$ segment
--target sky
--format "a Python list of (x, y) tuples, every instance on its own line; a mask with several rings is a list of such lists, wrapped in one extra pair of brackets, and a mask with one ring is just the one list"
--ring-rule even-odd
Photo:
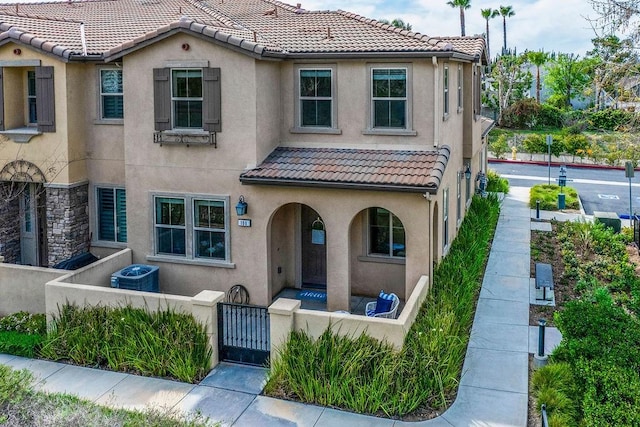
[[(465, 11), (466, 35), (473, 35), (485, 33), (486, 23), (480, 11), (487, 8), (497, 9), (500, 5), (513, 7), (516, 15), (507, 19), (507, 47), (516, 48), (519, 53), (525, 50), (543, 50), (549, 52), (575, 53), (583, 57), (592, 47), (591, 39), (596, 36), (586, 17), (595, 18), (595, 13), (587, 0), (471, 0), (471, 8)], [(301, 3), (303, 8), (309, 10), (334, 10), (341, 9), (371, 18), (392, 20), (399, 17), (412, 25), (412, 30), (431, 36), (460, 36), (459, 8), (451, 8), (445, 0), (283, 0), (288, 3)], [(492, 57), (501, 51), (503, 40), (502, 16), (490, 19), (489, 30)]]
[[(486, 23), (480, 11), (487, 8), (497, 9), (501, 5), (514, 7), (515, 16), (507, 19), (507, 46), (521, 52), (525, 50), (543, 50), (549, 52), (576, 53), (583, 57), (592, 47), (591, 39), (596, 36), (587, 19), (597, 17), (588, 0), (471, 0), (471, 8), (465, 11), (466, 27), (466, 35), (473, 35), (485, 33)], [(300, 2), (303, 8), (309, 10), (336, 10), (340, 9), (359, 14), (369, 18), (392, 20), (398, 17), (412, 25), (412, 30), (431, 36), (460, 36), (459, 9), (450, 7), (445, 0), (281, 0), (292, 5)], [(503, 39), (502, 16), (490, 19), (490, 27), (489, 31), (492, 57), (501, 51)], [(0, 0), (4, 3), (26, 3), (40, 0)]]

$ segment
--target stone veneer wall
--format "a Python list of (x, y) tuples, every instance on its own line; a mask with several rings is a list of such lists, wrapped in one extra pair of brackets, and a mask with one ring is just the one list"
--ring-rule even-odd
[(61, 187), (47, 187), (46, 191), (47, 209), (46, 207), (47, 227), (48, 257), (49, 267), (57, 263), (77, 254), (87, 251), (89, 247), (89, 216), (88, 195), (89, 187), (88, 183), (65, 188)]
[[(0, 256), (4, 256), (4, 262), (9, 263), (18, 263), (20, 260), (20, 223), (19, 200), (17, 198), (8, 201), (0, 200)], [(6, 186), (6, 183), (1, 183), (0, 185)], [(0, 194), (5, 193), (0, 191)]]

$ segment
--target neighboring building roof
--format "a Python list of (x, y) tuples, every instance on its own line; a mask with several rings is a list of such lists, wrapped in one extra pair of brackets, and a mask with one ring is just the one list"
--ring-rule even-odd
[(481, 129), (482, 127), (481, 137), (483, 138), (492, 130), (496, 123), (495, 121), (487, 117), (483, 116), (481, 118)]
[(435, 193), (439, 186), (451, 152), (450, 147), (442, 145), (438, 150), (422, 151), (354, 149), (278, 147), (258, 167), (246, 171), (240, 175), (240, 181), (244, 184), (261, 184), (364, 189), (390, 191), (425, 192)]
[(223, 42), (232, 37), (231, 44), (258, 55), (281, 57), (389, 54), (393, 55), (438, 55), (455, 56), (469, 60), (484, 60), (484, 39), (480, 37), (431, 37), (405, 30), (354, 14), (342, 11), (308, 11), (273, 0), (85, 0), (43, 3), (0, 4), (0, 41), (17, 40), (65, 58), (95, 56), (111, 58), (118, 53), (130, 51), (134, 47), (163, 37), (173, 31), (193, 32)]

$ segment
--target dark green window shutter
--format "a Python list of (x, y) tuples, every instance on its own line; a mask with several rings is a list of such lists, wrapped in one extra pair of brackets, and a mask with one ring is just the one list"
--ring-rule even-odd
[(203, 129), (210, 132), (221, 132), (221, 95), (220, 72), (220, 68), (203, 68)]
[(170, 70), (169, 68), (158, 68), (153, 70), (154, 76), (154, 111), (155, 131), (171, 130), (171, 103)]
[(35, 67), (36, 75), (36, 104), (38, 124), (38, 131), (43, 132), (55, 132), (55, 108), (54, 85), (54, 67), (50, 66), (44, 66), (40, 67)]
[(114, 218), (115, 208), (114, 193), (112, 188), (98, 188), (97, 194), (98, 198), (98, 213), (99, 217), (98, 240), (109, 241), (115, 241), (115, 223)]
[(4, 68), (0, 67), (0, 130), (5, 130), (4, 123), (4, 97), (3, 92), (4, 94), (3, 87), (3, 69)]

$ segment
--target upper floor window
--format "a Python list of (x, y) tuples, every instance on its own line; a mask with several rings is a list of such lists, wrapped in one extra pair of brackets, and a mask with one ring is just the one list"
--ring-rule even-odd
[(27, 98), (28, 118), (27, 123), (30, 125), (37, 125), (37, 109), (36, 86), (36, 82), (35, 71), (27, 71)]
[(97, 226), (98, 240), (103, 241), (123, 243), (127, 241), (126, 199), (126, 190), (121, 188), (97, 187), (96, 190), (97, 212)]
[(228, 198), (189, 196), (185, 197), (157, 196), (154, 198), (155, 210), (155, 253), (159, 255), (179, 256), (184, 258), (193, 259), (226, 261), (230, 258), (229, 243)]
[(462, 65), (458, 64), (457, 75), (457, 101), (458, 99), (457, 106), (458, 112), (462, 111), (463, 107), (463, 70)]
[(191, 128), (202, 129), (203, 95), (203, 84), (202, 70), (184, 69), (186, 70), (172, 70), (172, 88), (173, 128)]
[(378, 256), (399, 257), (404, 258), (406, 255), (406, 243), (404, 226), (400, 220), (388, 210), (379, 207), (369, 208), (369, 254)]
[(332, 69), (299, 69), (299, 106), (300, 116), (299, 118), (301, 127), (333, 127), (333, 122), (332, 117), (333, 113), (332, 80)]
[(480, 118), (482, 105), (481, 101), (482, 85), (482, 75), (480, 66), (474, 65), (473, 68), (473, 105), (474, 113), (476, 120)]
[(100, 69), (100, 97), (101, 119), (123, 119), (123, 74), (121, 69), (112, 68), (108, 69)]
[(445, 118), (449, 115), (449, 66), (445, 64), (443, 72), (443, 111)]
[(372, 88), (371, 92), (372, 100), (372, 120), (373, 128), (391, 128), (406, 129), (408, 112), (407, 109), (407, 68), (372, 68)]
[[(21, 66), (17, 60), (19, 65), (0, 67), (0, 131), (13, 131), (11, 138), (30, 135), (21, 142), (27, 141), (38, 132), (55, 132), (54, 66)], [(27, 126), (37, 126), (37, 131), (26, 129)]]
[(154, 107), (155, 131), (177, 130), (202, 130), (210, 132), (221, 132), (221, 101), (220, 68), (188, 68), (182, 69), (160, 68), (154, 70)]

